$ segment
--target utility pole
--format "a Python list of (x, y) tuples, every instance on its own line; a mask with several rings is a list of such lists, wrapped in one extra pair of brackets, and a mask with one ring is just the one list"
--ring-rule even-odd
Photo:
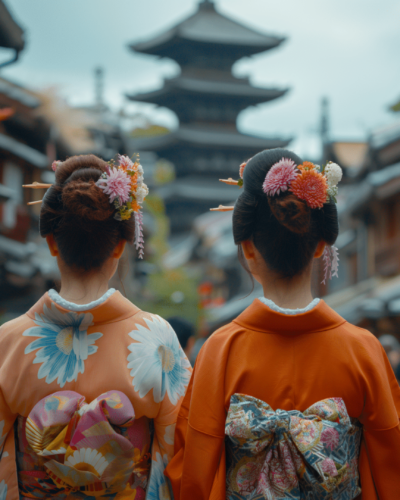
[(95, 101), (96, 106), (99, 111), (102, 111), (104, 107), (103, 93), (104, 91), (104, 69), (101, 67), (96, 67), (94, 71), (95, 75)]
[(327, 157), (328, 151), (327, 152), (329, 141), (329, 100), (327, 97), (323, 97), (321, 101), (321, 114), (320, 131), (320, 135), (322, 147), (322, 163), (325, 163), (327, 161)]

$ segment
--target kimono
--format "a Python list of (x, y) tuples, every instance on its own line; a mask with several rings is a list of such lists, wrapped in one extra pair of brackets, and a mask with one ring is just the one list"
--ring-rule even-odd
[[(391, 500), (400, 496), (400, 389), (383, 348), (372, 334), (348, 323), (321, 300), (313, 309), (290, 316), (273, 310), (257, 299), (245, 311), (229, 324), (216, 331), (207, 341), (198, 356), (187, 392), (179, 413), (175, 437), (175, 455), (164, 472), (171, 480), (175, 500), (237, 499), (320, 498), (376, 500)], [(345, 471), (351, 489), (335, 496), (312, 494), (304, 481), (312, 477), (316, 488), (321, 486), (312, 470), (313, 460), (321, 460), (320, 471), (327, 481)], [(255, 458), (263, 446), (265, 451), (263, 460), (267, 463), (270, 451), (280, 463), (279, 468), (262, 475)], [(302, 471), (294, 480), (287, 472), (299, 456), (302, 462), (293, 468)], [(340, 455), (345, 452), (348, 458), (340, 465)], [(305, 494), (296, 494), (295, 487), (300, 488)], [(269, 489), (268, 481), (274, 482), (274, 490)], [(358, 489), (358, 474), (362, 493)]]
[(43, 296), (27, 313), (3, 325), (0, 329), (0, 500), (12, 500), (33, 498), (78, 499), (170, 499), (171, 495), (163, 471), (173, 455), (174, 431), (180, 404), (190, 378), (191, 367), (170, 325), (160, 317), (140, 310), (116, 291), (110, 291), (100, 300), (85, 306), (67, 303), (53, 290)]

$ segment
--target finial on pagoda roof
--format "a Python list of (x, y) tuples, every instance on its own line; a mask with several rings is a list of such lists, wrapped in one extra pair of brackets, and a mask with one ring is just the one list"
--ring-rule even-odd
[(211, 0), (202, 0), (199, 4), (199, 8), (202, 9), (215, 9), (215, 5), (213, 1)]

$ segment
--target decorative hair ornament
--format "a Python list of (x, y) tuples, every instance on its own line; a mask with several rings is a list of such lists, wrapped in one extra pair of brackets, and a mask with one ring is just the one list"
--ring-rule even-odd
[(327, 194), (328, 186), (326, 178), (315, 168), (309, 168), (305, 169), (301, 169), (299, 174), (295, 176), (294, 180), (290, 184), (289, 190), (300, 199), (305, 201), (308, 206), (313, 209), (318, 208), (322, 208), (327, 201)]
[(116, 209), (115, 219), (120, 220), (129, 220), (134, 213), (135, 219), (135, 245), (138, 252), (138, 258), (143, 259), (144, 250), (143, 227), (143, 215), (141, 211), (141, 206), (149, 192), (147, 185), (144, 182), (143, 168), (140, 164), (138, 159), (134, 162), (127, 156), (119, 155), (119, 165), (116, 166), (114, 161), (109, 162), (110, 165), (95, 184), (109, 196), (110, 203), (114, 205)]
[[(263, 192), (268, 196), (277, 196), (284, 192), (289, 191), (305, 202), (312, 209), (321, 209), (325, 203), (329, 203), (331, 199), (337, 204), (338, 187), (337, 186), (343, 175), (341, 167), (335, 163), (329, 161), (321, 171), (321, 167), (305, 160), (302, 165), (296, 165), (293, 160), (286, 158), (282, 158), (269, 169), (262, 186)], [(339, 256), (338, 249), (333, 246), (326, 246), (323, 254), (324, 270), (324, 277), (323, 284), (334, 276), (338, 277)], [(227, 179), (219, 179), (226, 184), (243, 186), (243, 172), (248, 162), (240, 164), (239, 174), (241, 179), (235, 180), (231, 178)], [(234, 207), (220, 205), (219, 207), (210, 209), (212, 211), (217, 211), (224, 212), (234, 210)]]
[(273, 165), (266, 176), (262, 187), (265, 194), (269, 196), (273, 196), (282, 192), (287, 191), (292, 181), (295, 180), (298, 174), (294, 160), (283, 158), (280, 161)]
[(339, 255), (337, 247), (331, 246), (326, 245), (323, 253), (324, 273), (324, 278), (321, 283), (325, 285), (327, 279), (332, 279), (333, 276), (338, 277), (339, 259)]
[[(138, 156), (134, 163), (127, 155), (119, 155), (118, 164), (111, 160), (107, 169), (100, 177), (95, 185), (108, 196), (111, 204), (115, 207), (116, 211), (114, 218), (120, 221), (129, 220), (133, 214), (135, 218), (135, 244), (140, 259), (143, 258), (144, 250), (143, 227), (143, 215), (141, 211), (142, 205), (149, 192), (148, 186), (144, 183), (144, 173), (143, 168), (140, 164)], [(35, 189), (50, 188), (53, 184), (43, 184), (35, 182), (32, 184), (22, 186)], [(62, 163), (61, 161), (54, 161), (51, 169), (55, 172)], [(28, 203), (30, 205), (41, 203), (42, 199), (37, 201)]]

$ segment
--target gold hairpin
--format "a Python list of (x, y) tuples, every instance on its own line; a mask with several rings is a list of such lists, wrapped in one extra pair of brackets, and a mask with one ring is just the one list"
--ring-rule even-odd
[[(32, 184), (22, 185), (23, 188), (40, 189), (47, 189), (51, 187), (53, 185), (51, 184), (40, 183), (35, 181)], [(43, 200), (38, 200), (36, 201), (28, 202), (27, 205), (34, 205), (42, 203)]]
[(35, 182), (34, 182), (31, 184), (24, 185), (21, 187), (28, 188), (37, 189), (41, 189), (45, 188), (46, 189), (51, 187), (53, 185), (51, 184), (47, 184)]
[(224, 212), (233, 211), (234, 209), (234, 207), (232, 206), (227, 206), (219, 205), (219, 207), (217, 208), (211, 208), (210, 211), (215, 211)]
[(219, 181), (224, 183), (228, 185), (238, 185), (239, 183), (239, 181), (233, 179), (233, 178), (230, 178), (226, 179), (219, 179)]

